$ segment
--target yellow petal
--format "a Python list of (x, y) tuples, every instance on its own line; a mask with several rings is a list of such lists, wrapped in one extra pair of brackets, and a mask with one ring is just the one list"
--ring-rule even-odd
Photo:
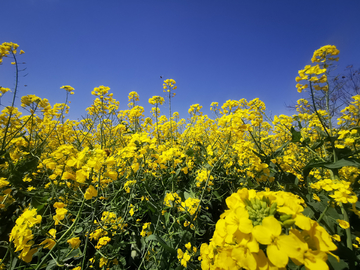
[(252, 234), (256, 240), (260, 243), (264, 245), (268, 245), (271, 244), (272, 240), (272, 234), (270, 230), (269, 230), (265, 227), (261, 225), (257, 225), (259, 226), (255, 226), (252, 232)]
[(267, 247), (267, 254), (270, 261), (276, 266), (280, 268), (286, 266), (288, 262), (288, 257), (283, 251), (279, 250), (277, 246), (273, 244), (272, 244)]
[(240, 221), (240, 225), (239, 223), (238, 229), (242, 232), (247, 234), (251, 232), (253, 230), (253, 226), (252, 221), (248, 218), (241, 218)]
[(309, 250), (305, 255), (305, 265), (306, 269), (313, 270), (327, 270), (329, 269), (327, 264), (326, 262), (327, 258), (327, 254), (324, 252), (319, 251), (315, 251)]
[(311, 228), (311, 220), (310, 218), (305, 216), (301, 214), (299, 214), (294, 218), (295, 220), (295, 225), (302, 229), (303, 230), (310, 230)]

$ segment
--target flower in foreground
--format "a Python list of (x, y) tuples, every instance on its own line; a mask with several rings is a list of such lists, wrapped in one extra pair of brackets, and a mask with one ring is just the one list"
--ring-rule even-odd
[(84, 195), (84, 198), (87, 200), (93, 199), (92, 198), (97, 196), (98, 194), (97, 190), (91, 185), (90, 185), (88, 189), (86, 191)]
[(71, 248), (76, 249), (80, 246), (81, 240), (80, 241), (79, 237), (75, 237), (70, 239), (66, 242), (69, 243), (71, 246)]
[(350, 226), (350, 225), (347, 221), (343, 220), (337, 219), (337, 223), (338, 222), (340, 227), (344, 229), (348, 229)]

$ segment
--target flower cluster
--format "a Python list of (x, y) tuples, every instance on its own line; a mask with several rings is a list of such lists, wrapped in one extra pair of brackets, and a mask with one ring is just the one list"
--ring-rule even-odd
[(322, 179), (324, 180), (321, 180), (311, 184), (311, 188), (315, 189), (319, 191), (324, 190), (330, 192), (329, 196), (335, 200), (338, 204), (341, 203), (352, 203), (352, 204), (356, 203), (358, 199), (357, 198), (356, 194), (352, 191), (351, 184), (350, 182), (342, 180), (341, 180)]
[[(307, 64), (304, 69), (299, 71), (299, 76), (295, 78), (297, 83), (302, 80), (306, 80), (310, 82), (313, 86), (315, 90), (319, 90), (328, 91), (327, 77), (326, 72), (328, 68), (331, 64), (331, 61), (338, 61), (338, 58), (331, 57), (339, 54), (339, 50), (335, 46), (331, 45), (326, 45), (315, 51), (312, 59), (312, 63), (320, 63), (313, 66)], [(307, 84), (302, 84), (298, 83), (296, 86), (299, 93), (310, 86)]]
[(33, 248), (31, 247), (35, 244), (32, 240), (34, 236), (32, 230), (32, 229), (36, 224), (40, 224), (43, 216), (37, 215), (36, 209), (29, 209), (27, 208), (20, 217), (16, 220), (16, 224), (11, 231), (9, 238), (9, 241), (14, 243), (15, 247), (15, 252), (21, 251), (19, 258), (26, 262), (30, 262), (34, 253), (39, 249), (35, 247)]
[(185, 243), (185, 247), (186, 249), (184, 253), (183, 250), (179, 248), (177, 251), (177, 257), (180, 262), (182, 266), (187, 267), (187, 264), (192, 258), (197, 251), (197, 249), (195, 246), (192, 248), (191, 249), (191, 244), (189, 241), (186, 245)]
[(290, 259), (297, 265), (305, 265), (306, 269), (327, 269), (327, 254), (336, 249), (336, 245), (332, 243), (331, 236), (318, 223), (303, 215), (303, 200), (290, 193), (280, 191), (276, 192), (267, 191), (259, 192), (243, 188), (226, 199), (228, 208), (217, 223), (214, 234), (210, 244), (203, 244), (200, 249), (201, 254), (200, 258), (202, 269), (233, 269), (237, 268), (254, 269), (274, 269), (286, 267)]
[[(10, 53), (15, 54), (16, 54), (16, 50), (19, 46), (18, 44), (10, 42), (5, 42), (0, 45), (0, 65), (3, 61), (3, 57), (7, 57)], [(23, 54), (25, 52), (21, 50), (20, 53), (21, 54)]]

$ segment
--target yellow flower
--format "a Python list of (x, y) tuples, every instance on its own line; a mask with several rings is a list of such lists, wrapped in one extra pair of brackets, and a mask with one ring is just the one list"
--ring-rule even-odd
[(60, 223), (58, 222), (64, 219), (66, 214), (68, 211), (67, 209), (63, 208), (59, 208), (57, 209), (56, 210), (56, 214), (57, 215), (53, 216), (54, 222), (55, 220), (55, 225), (57, 225)]
[(182, 250), (180, 249), (177, 250), (178, 255), (177, 258), (180, 259), (182, 258), (184, 254)]
[(341, 240), (341, 237), (339, 235), (335, 234), (331, 236), (333, 237), (332, 238), (338, 242), (342, 241)]
[(75, 237), (70, 239), (66, 242), (69, 243), (71, 246), (71, 248), (76, 249), (80, 246), (81, 240), (80, 241), (79, 237)]
[(127, 181), (124, 185), (124, 188), (126, 192), (126, 193), (130, 193), (130, 187), (136, 184), (136, 180), (131, 180)]
[(71, 92), (75, 90), (74, 88), (68, 85), (63, 85), (65, 86), (60, 87), (60, 89), (64, 89), (68, 92)]
[(98, 240), (97, 246), (96, 244), (95, 248), (97, 249), (99, 249), (103, 246), (107, 245), (111, 240), (111, 238), (106, 236), (102, 237)]
[(97, 190), (91, 185), (90, 185), (88, 189), (86, 191), (84, 195), (84, 198), (87, 200), (93, 199), (92, 198), (97, 196), (98, 194)]
[(44, 245), (43, 248), (51, 249), (55, 246), (56, 242), (52, 239), (46, 238), (48, 239), (46, 239), (40, 243), (40, 245)]
[(185, 253), (180, 249), (178, 249), (177, 252), (178, 252), (178, 256), (177, 256), (182, 266), (187, 267), (187, 263), (190, 259), (191, 257), (187, 250)]
[(142, 225), (142, 230), (140, 234), (143, 238), (144, 237), (148, 235), (150, 235), (153, 233), (150, 230), (150, 228), (151, 222), (147, 222), (149, 223), (144, 223), (143, 227)]
[(32, 240), (34, 236), (31, 229), (35, 224), (41, 223), (42, 217), (38, 215), (36, 209), (29, 210), (28, 207), (21, 216), (17, 219), (14, 227), (13, 227), (9, 236), (9, 241), (13, 242), (15, 247), (15, 252), (21, 251), (19, 258), (24, 261), (29, 263), (32, 259), (33, 254), (39, 249), (37, 248), (31, 248), (34, 243)]
[(319, 202), (322, 200), (318, 197), (318, 195), (317, 194), (313, 193), (313, 199)]
[(66, 204), (65, 204), (61, 202), (55, 202), (53, 206), (55, 207), (53, 208), (62, 208), (66, 207)]
[(271, 263), (280, 268), (282, 267), (286, 267), (289, 257), (296, 257), (298, 252), (297, 247), (296, 238), (289, 235), (281, 235), (282, 228), (278, 220), (273, 216), (269, 216), (264, 218), (261, 225), (255, 226), (252, 233), (256, 240), (260, 243), (267, 246), (267, 255)]
[(129, 212), (132, 217), (134, 214), (134, 208), (131, 208)]
[(344, 229), (348, 229), (350, 226), (348, 222), (344, 220), (337, 219), (337, 223), (338, 222), (340, 227)]
[(36, 188), (32, 186), (30, 186), (26, 189), (29, 191), (36, 190)]

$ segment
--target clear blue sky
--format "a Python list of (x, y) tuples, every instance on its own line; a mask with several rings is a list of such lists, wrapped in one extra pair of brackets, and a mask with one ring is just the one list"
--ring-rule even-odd
[[(360, 0), (338, 1), (291, 1), (287, 0), (263, 1), (219, 0), (215, 1), (181, 0), (148, 0), (144, 1), (102, 0), (14, 0), (1, 2), (1, 15), (0, 42), (17, 42), (26, 53), (18, 59), (27, 63), (20, 68), (27, 68), (20, 78), (19, 97), (28, 94), (35, 94), (43, 98), (48, 98), (51, 104), (64, 101), (65, 92), (59, 89), (63, 84), (75, 87), (75, 95), (71, 96), (70, 118), (78, 118), (85, 113), (85, 108), (92, 103), (91, 90), (100, 85), (109, 86), (123, 109), (127, 109), (127, 94), (134, 90), (140, 94), (140, 105), (144, 106), (147, 113), (150, 109), (148, 99), (154, 95), (162, 95), (162, 79), (171, 78), (177, 81), (177, 94), (172, 103), (173, 111), (178, 111), (181, 117), (188, 117), (187, 111), (191, 104), (201, 103), (204, 113), (210, 113), (209, 106), (214, 100), (221, 104), (229, 99), (252, 99), (257, 97), (264, 101), (271, 114), (292, 113), (286, 109), (285, 104), (290, 104), (302, 96), (296, 92), (295, 79), (298, 70), (309, 64), (314, 51), (325, 44), (336, 45), (340, 51), (339, 73), (349, 64), (360, 69)], [(12, 67), (6, 59), (0, 69), (0, 86), (14, 87)], [(2, 105), (10, 105), (10, 100), (3, 98)], [(161, 111), (167, 113), (167, 105)]]

